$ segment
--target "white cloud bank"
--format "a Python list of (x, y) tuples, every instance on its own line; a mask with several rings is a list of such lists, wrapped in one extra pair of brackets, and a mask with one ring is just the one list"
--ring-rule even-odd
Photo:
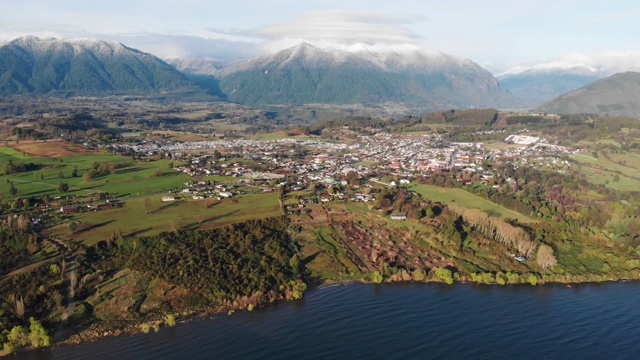
[(328, 47), (349, 50), (365, 46), (369, 48), (384, 49), (416, 48), (422, 37), (405, 25), (425, 19), (420, 17), (413, 18), (392, 16), (371, 12), (337, 11), (322, 11), (304, 14), (292, 20), (288, 20), (246, 30), (208, 29), (213, 33), (228, 37), (242, 38), (256, 42), (256, 47), (263, 52), (275, 52), (305, 42), (324, 48)]
[(519, 74), (525, 72), (571, 71), (574, 72), (582, 72), (588, 69), (594, 74), (601, 76), (609, 76), (619, 72), (634, 71), (640, 71), (640, 51), (628, 50), (630, 51), (609, 51), (593, 55), (589, 55), (580, 53), (574, 53), (566, 54), (557, 59), (542, 62), (528, 66), (517, 66), (499, 74), (498, 76)]

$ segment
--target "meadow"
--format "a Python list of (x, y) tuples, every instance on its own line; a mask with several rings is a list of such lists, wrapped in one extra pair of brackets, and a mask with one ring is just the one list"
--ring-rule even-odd
[[(35, 164), (37, 169), (18, 173), (1, 175), (4, 181), (0, 181), (0, 189), (6, 196), (10, 195), (10, 181), (19, 192), (16, 196), (25, 198), (32, 197), (38, 198), (45, 194), (51, 197), (67, 195), (83, 195), (99, 192), (106, 192), (119, 196), (137, 195), (170, 190), (180, 186), (185, 182), (191, 180), (188, 176), (169, 167), (170, 160), (146, 161), (138, 161), (119, 155), (95, 152), (80, 152), (72, 155), (55, 157), (45, 157), (33, 156), (8, 147), (0, 147), (0, 164), (4, 164), (9, 161)], [(93, 163), (114, 162), (119, 166), (113, 174), (102, 175), (87, 181), (83, 178), (84, 172), (91, 168)], [(65, 192), (58, 191), (59, 183), (65, 183), (69, 185), (69, 190)], [(72, 176), (75, 168), (77, 176)]]
[(585, 154), (580, 154), (572, 155), (569, 157), (579, 163), (581, 172), (585, 174), (590, 182), (597, 184), (604, 184), (618, 190), (633, 190), (637, 191), (640, 187), (640, 157), (632, 153), (621, 153), (619, 154), (611, 154), (607, 157), (602, 155), (595, 157)]
[[(24, 144), (32, 153), (45, 156), (37, 156), (8, 146), (0, 147), (0, 166), (10, 162), (32, 164), (35, 169), (17, 173), (0, 175), (6, 181), (0, 181), (0, 189), (6, 198), (40, 198), (46, 193), (54, 206), (69, 205), (80, 205), (82, 209), (80, 213), (64, 215), (58, 213), (52, 227), (46, 231), (50, 235), (90, 245), (118, 234), (124, 236), (149, 236), (165, 231), (180, 231), (200, 229), (209, 229), (229, 224), (283, 215), (277, 192), (250, 194), (219, 200), (212, 198), (197, 200), (177, 196), (175, 201), (167, 202), (161, 200), (169, 191), (184, 188), (184, 183), (194, 179), (170, 167), (171, 160), (140, 161), (119, 155), (84, 150), (81, 146), (74, 148), (75, 152), (62, 148), (62, 142)], [(118, 207), (89, 212), (84, 203), (95, 202), (99, 192), (106, 192), (120, 200)], [(115, 172), (102, 175), (89, 180), (83, 179), (83, 174), (96, 163), (112, 162), (118, 165)], [(231, 183), (238, 178), (211, 175), (207, 180)], [(59, 190), (59, 183), (67, 183), (70, 189), (64, 193)], [(15, 196), (11, 196), (11, 186), (18, 190)], [(80, 197), (76, 199), (69, 198), (70, 195)], [(59, 156), (46, 156), (53, 153)], [(71, 175), (76, 169), (76, 176)]]
[[(91, 245), (117, 234), (127, 237), (140, 236), (151, 236), (164, 231), (175, 231), (206, 230), (230, 224), (244, 222), (248, 220), (273, 217), (282, 215), (277, 192), (246, 195), (229, 199), (218, 200), (211, 198), (200, 200), (182, 199), (166, 202), (162, 201), (161, 195), (140, 196), (123, 200), (120, 207), (92, 212), (85, 212), (72, 215), (69, 220), (77, 222), (77, 229), (72, 232), (68, 226), (68, 222), (51, 229), (50, 234), (86, 244)], [(149, 201), (148, 214), (145, 201)]]
[(466, 208), (480, 209), (493, 216), (497, 216), (503, 218), (513, 218), (522, 223), (530, 223), (536, 221), (529, 217), (514, 211), (508, 209), (502, 206), (458, 188), (445, 188), (424, 184), (411, 187), (410, 190), (415, 191), (420, 194), (426, 199), (436, 202), (440, 202), (460, 206)]

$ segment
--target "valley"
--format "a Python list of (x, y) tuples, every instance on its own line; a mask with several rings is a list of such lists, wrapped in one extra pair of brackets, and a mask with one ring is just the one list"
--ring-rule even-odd
[[(639, 155), (640, 125), (635, 119), (506, 112), (493, 109), (449, 110), (398, 118), (354, 116), (315, 121), (223, 102), (194, 102), (160, 103), (139, 98), (134, 100), (85, 98), (42, 98), (19, 98), (0, 101), (2, 132), (0, 198), (3, 262), (0, 282), (6, 311), (1, 318), (6, 330), (19, 327), (25, 317), (34, 317), (49, 330), (49, 340), (58, 343), (157, 329), (194, 314), (246, 311), (279, 300), (301, 298), (306, 287), (341, 281), (385, 282), (405, 281), (494, 284), (528, 284), (614, 281), (640, 278), (640, 249), (636, 159)], [(22, 346), (9, 337), (4, 340), (6, 351)]]

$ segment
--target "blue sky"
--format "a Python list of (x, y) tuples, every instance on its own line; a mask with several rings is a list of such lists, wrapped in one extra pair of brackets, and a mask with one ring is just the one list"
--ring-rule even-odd
[(182, 0), (111, 0), (107, 1), (67, 0), (0, 0), (0, 42), (26, 34), (71, 38), (97, 38), (119, 41), (129, 46), (164, 57), (211, 57), (229, 60), (277, 50), (304, 41), (324, 46), (363, 43), (381, 47), (407, 44), (468, 58), (496, 73), (518, 66), (526, 66), (557, 60), (572, 63), (585, 63), (601, 61), (618, 62), (621, 67), (640, 58), (640, 5), (634, 0), (595, 1), (591, 0), (509, 0), (394, 0), (297, 0), (250, 1)]

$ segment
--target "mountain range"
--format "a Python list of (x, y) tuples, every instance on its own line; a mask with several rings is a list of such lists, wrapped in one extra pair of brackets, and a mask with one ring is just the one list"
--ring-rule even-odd
[(606, 78), (598, 80), (587, 85), (562, 95), (536, 109), (537, 112), (558, 113), (593, 113), (602, 115), (617, 116), (627, 116), (636, 118), (640, 118), (640, 78), (640, 72), (625, 72), (623, 73), (615, 74)]
[(129, 48), (119, 43), (94, 40), (65, 41), (54, 39), (44, 39), (28, 36), (11, 41), (0, 46), (0, 95), (31, 94), (93, 95), (124, 94), (143, 94), (148, 95), (174, 93), (203, 92), (183, 74), (155, 56)]
[(635, 72), (622, 73), (606, 78), (605, 70), (583, 65), (549, 63), (499, 75), (500, 81), (488, 71), (470, 60), (436, 52), (430, 52), (414, 47), (405, 47), (400, 50), (378, 51), (363, 45), (347, 50), (321, 48), (305, 43), (257, 58), (231, 63), (208, 59), (172, 59), (168, 63), (152, 55), (128, 47), (119, 43), (96, 40), (74, 40), (41, 39), (30, 36), (16, 39), (0, 45), (0, 96), (52, 94), (59, 96), (75, 96), (79, 95), (102, 96), (116, 94), (128, 95), (197, 96), (210, 100), (216, 98), (247, 105), (308, 104), (370, 104), (403, 103), (425, 109), (442, 109), (483, 107), (508, 108), (529, 108), (538, 106), (537, 111), (560, 113), (583, 112), (640, 117), (640, 103), (635, 99), (640, 90), (640, 74)]
[(527, 108), (538, 106), (545, 103), (566, 92), (576, 89), (603, 77), (604, 75), (591, 68), (584, 65), (562, 64), (543, 64), (545, 65), (532, 67), (523, 71), (511, 72), (505, 73), (497, 76), (503, 86), (520, 99), (519, 106)]
[(319, 48), (303, 43), (294, 47), (222, 68), (219, 74), (220, 88), (230, 101), (251, 105), (285, 103), (293, 104), (314, 103), (365, 103), (398, 102), (420, 104), (443, 108), (449, 107), (500, 106), (511, 106), (515, 102), (511, 96), (488, 71), (469, 60), (440, 53), (431, 53), (418, 49), (401, 52), (372, 52), (364, 48), (358, 52)]

